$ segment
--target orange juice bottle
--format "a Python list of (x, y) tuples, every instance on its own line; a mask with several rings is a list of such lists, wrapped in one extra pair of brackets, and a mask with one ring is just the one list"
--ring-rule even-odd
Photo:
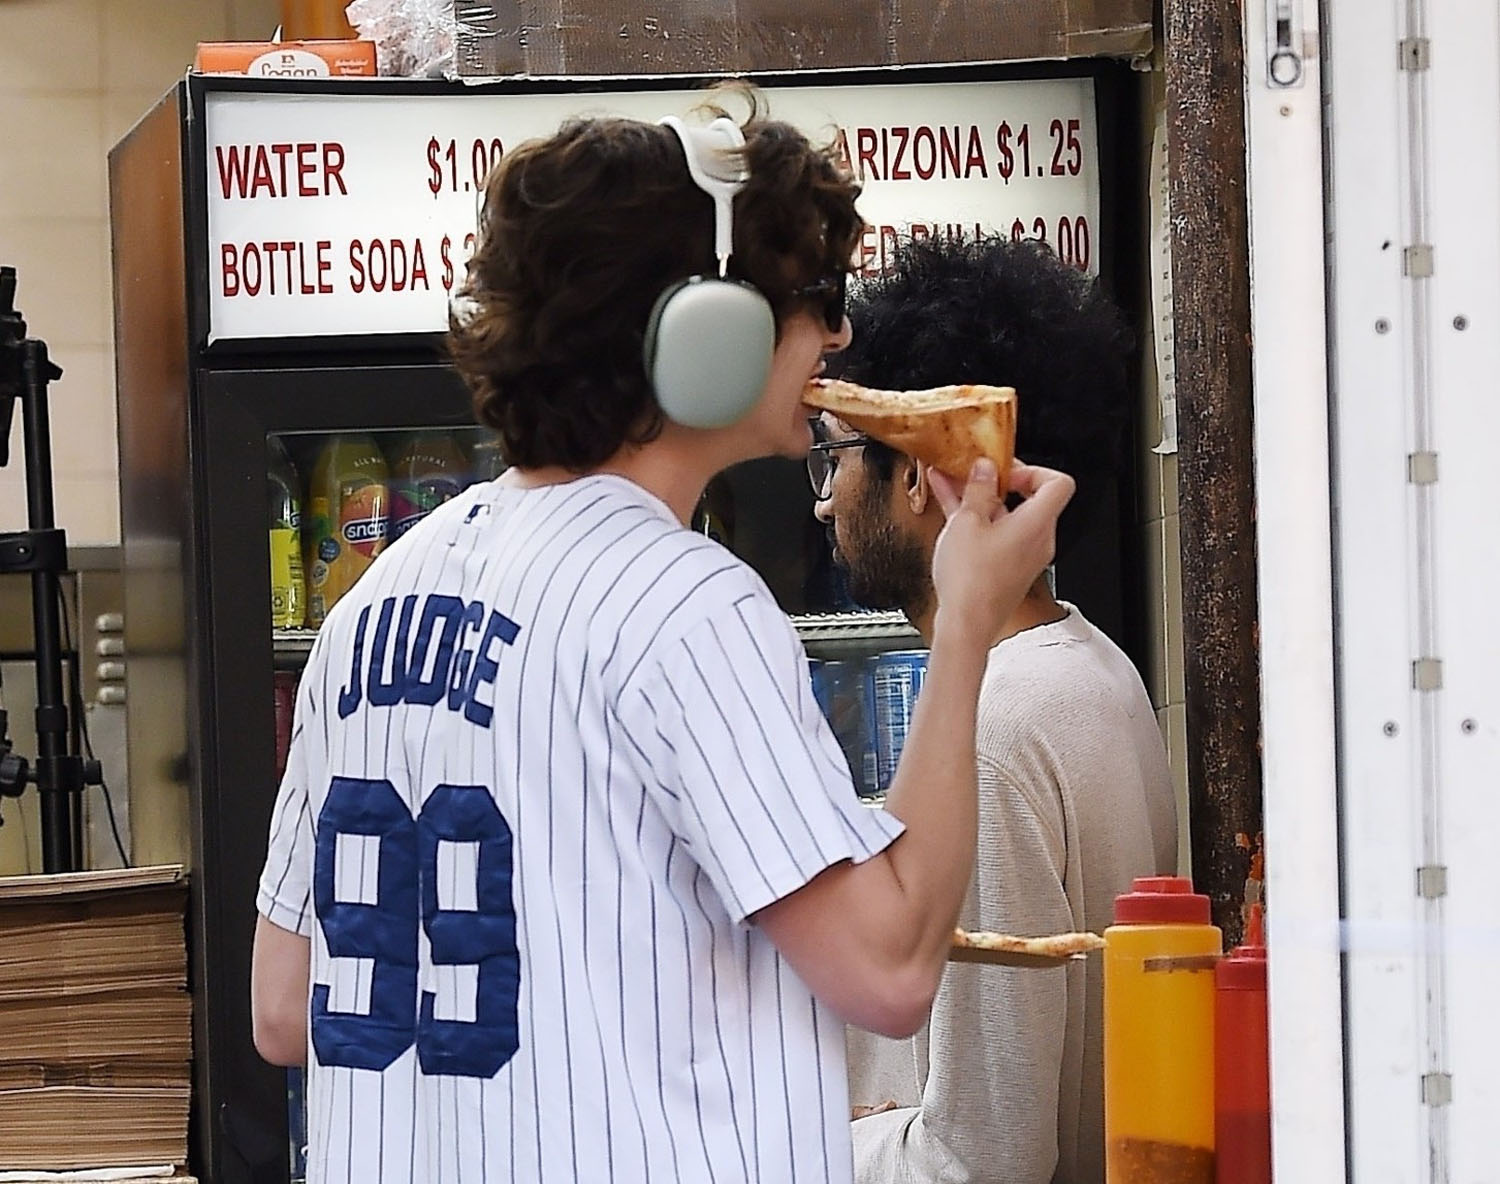
[(308, 584), (308, 625), (319, 627), (329, 610), (352, 586), (384, 548), (388, 538), (389, 475), (385, 460), (370, 434), (358, 433), (332, 436), (319, 454), (308, 489), (304, 563)]
[(1106, 1184), (1214, 1184), (1215, 1112), (1215, 968), (1223, 948), (1220, 930), (1211, 924), (1209, 898), (1192, 893), (1191, 881), (1180, 877), (1145, 877), (1134, 880), (1132, 892), (1116, 898), (1115, 924), (1104, 932), (1104, 1041)]

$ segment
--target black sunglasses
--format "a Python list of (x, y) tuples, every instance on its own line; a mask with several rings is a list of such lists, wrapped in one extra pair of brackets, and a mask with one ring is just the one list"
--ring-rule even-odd
[(841, 332), (846, 314), (847, 282), (847, 273), (841, 271), (833, 275), (826, 276), (812, 284), (795, 290), (792, 294), (795, 299), (809, 303), (820, 310), (825, 325), (831, 334)]

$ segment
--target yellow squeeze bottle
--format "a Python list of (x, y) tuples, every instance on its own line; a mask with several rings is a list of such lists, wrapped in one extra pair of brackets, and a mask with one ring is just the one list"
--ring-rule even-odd
[(1210, 923), (1209, 898), (1192, 892), (1191, 880), (1179, 877), (1143, 877), (1135, 880), (1131, 892), (1116, 898), (1115, 924), (1104, 932), (1104, 1043), (1106, 1184), (1214, 1184), (1214, 1080), (1215, 964), (1222, 951), (1222, 932)]

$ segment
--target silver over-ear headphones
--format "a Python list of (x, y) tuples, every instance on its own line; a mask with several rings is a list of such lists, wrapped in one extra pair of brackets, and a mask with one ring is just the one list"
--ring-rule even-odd
[(774, 315), (766, 298), (750, 284), (727, 278), (733, 238), (732, 203), (748, 176), (735, 151), (746, 143), (735, 121), (721, 116), (704, 127), (690, 127), (677, 117), (669, 116), (658, 121), (673, 130), (681, 141), (692, 180), (714, 200), (717, 276), (693, 276), (672, 285), (659, 295), (648, 323), (644, 345), (644, 364), (663, 414), (683, 426), (704, 429), (728, 426), (743, 418), (759, 401), (769, 375), (776, 335)]

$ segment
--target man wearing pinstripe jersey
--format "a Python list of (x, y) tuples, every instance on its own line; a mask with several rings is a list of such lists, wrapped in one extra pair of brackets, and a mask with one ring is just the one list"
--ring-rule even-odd
[(260, 891), (252, 990), (257, 1046), (273, 1062), (308, 1065), (310, 1181), (638, 1182), (848, 1181), (851, 1177), (842, 1023), (900, 1035), (920, 1025), (937, 986), (975, 845), (975, 703), (988, 639), (1051, 556), (1054, 522), (1072, 487), (1062, 474), (1020, 467), (1011, 484), (1027, 500), (1007, 515), (991, 469), (979, 468), (965, 487), (937, 484), (951, 521), (933, 561), (939, 607), (928, 681), (885, 812), (860, 806), (839, 748), (811, 696), (803, 648), (762, 581), (728, 551), (684, 527), (709, 479), (728, 465), (760, 455), (802, 456), (811, 440), (801, 391), (848, 339), (841, 279), (860, 232), (851, 180), (792, 128), (760, 116), (753, 96), (743, 156), (750, 177), (735, 200), (733, 276), (764, 294), (778, 325), (769, 379), (756, 406), (726, 429), (689, 429), (663, 416), (641, 365), (641, 339), (658, 292), (713, 265), (713, 205), (693, 183), (670, 130), (617, 120), (583, 120), (511, 153), (490, 182), (452, 355), (514, 468), (447, 503), (391, 547), (329, 615), (305, 668)]

